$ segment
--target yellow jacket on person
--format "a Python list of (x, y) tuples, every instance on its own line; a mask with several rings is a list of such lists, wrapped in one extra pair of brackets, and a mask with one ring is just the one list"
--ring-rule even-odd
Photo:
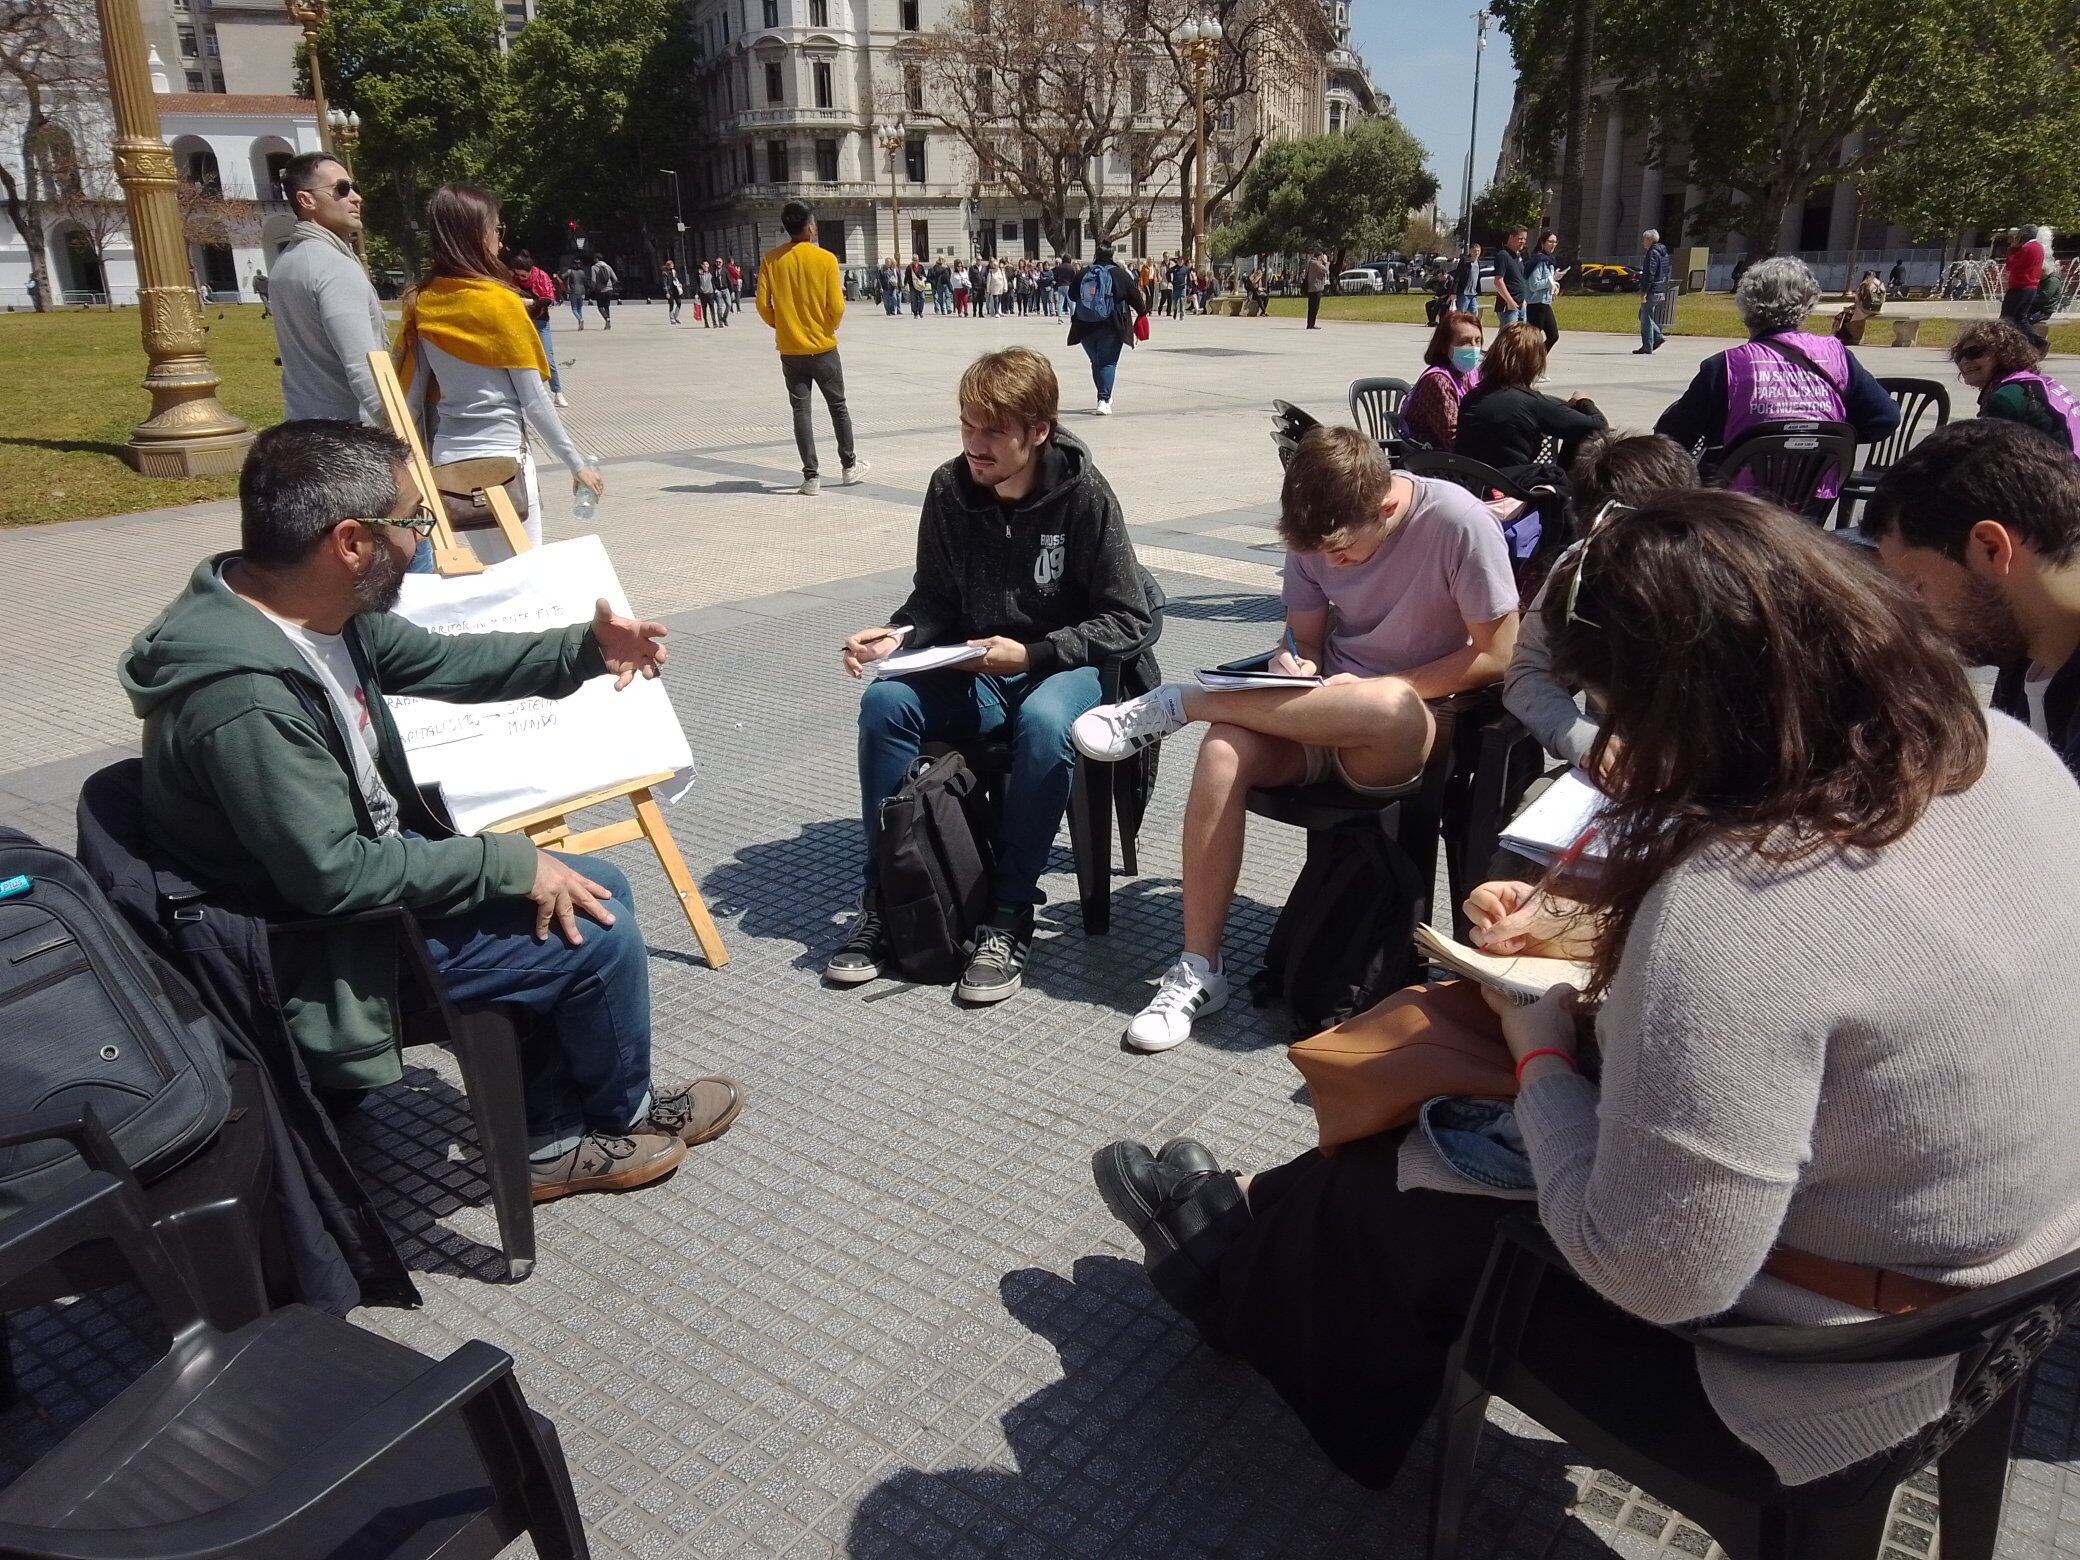
[(759, 315), (775, 332), (777, 349), (781, 356), (809, 356), (835, 350), (836, 332), (845, 308), (839, 266), (831, 252), (812, 242), (793, 241), (767, 254), (762, 260), (757, 281), (756, 304)]

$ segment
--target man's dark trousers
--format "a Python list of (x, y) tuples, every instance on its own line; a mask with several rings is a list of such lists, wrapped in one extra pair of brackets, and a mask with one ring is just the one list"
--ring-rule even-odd
[(821, 392), (829, 410), (843, 468), (855, 463), (854, 433), (845, 394), (842, 366), (838, 352), (834, 349), (817, 355), (784, 355), (780, 359), (791, 405), (793, 428), (805, 480), (819, 476), (810, 397), (812, 386)]
[(1316, 328), (1317, 317), (1323, 294), (1319, 291), (1310, 291), (1307, 295), (1307, 328)]

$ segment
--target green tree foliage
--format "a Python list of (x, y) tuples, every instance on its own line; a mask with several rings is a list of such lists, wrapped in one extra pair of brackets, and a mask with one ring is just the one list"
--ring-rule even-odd
[(353, 155), (369, 225), (417, 256), (416, 231), (432, 188), (452, 178), (499, 183), (491, 131), (506, 92), (504, 62), (497, 43), (502, 16), (494, 0), (333, 0), (318, 43), (329, 101), (362, 117), (362, 140)]
[(1489, 186), (1476, 197), (1472, 209), (1472, 235), (1475, 241), (1491, 248), (1501, 244), (1511, 227), (1521, 224), (1530, 229), (1535, 238), (1544, 220), (1543, 191), (1529, 176), (1519, 173)]
[(1396, 118), (1361, 121), (1351, 132), (1273, 143), (1265, 148), (1249, 171), (1237, 204), (1237, 221), (1215, 237), (1216, 249), (1225, 254), (1328, 252), (1338, 270), (1350, 256), (1389, 247), (1400, 239), (1412, 209), (1429, 203), (1438, 186), (1424, 166), (1425, 150)]
[(499, 126), (510, 188), (517, 197), (514, 221), (536, 238), (539, 258), (556, 255), (563, 223), (576, 220), (625, 266), (638, 251), (661, 258), (670, 251), (673, 215), (668, 184), (660, 170), (693, 162), (700, 108), (693, 89), (700, 53), (684, 7), (669, 0), (545, 0), (511, 51), (509, 104)]

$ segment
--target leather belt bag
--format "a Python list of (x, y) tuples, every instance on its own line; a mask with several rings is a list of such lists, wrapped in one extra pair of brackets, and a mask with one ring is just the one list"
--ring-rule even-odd
[(1965, 1292), (1964, 1288), (1878, 1268), (1866, 1267), (1781, 1246), (1772, 1250), (1761, 1271), (1809, 1292), (1861, 1309), (1892, 1315), (1908, 1314)]
[(517, 519), (526, 520), (528, 513), (524, 477), (518, 457), (472, 458), (433, 466), (433, 474), (450, 527), (459, 530), (493, 529), (497, 523), (484, 496), (489, 488), (504, 487)]
[(1499, 1021), (1471, 980), (1408, 988), (1338, 1026), (1290, 1046), (1286, 1055), (1307, 1081), (1317, 1121), (1319, 1146), (1326, 1155), (1345, 1144), (1410, 1123), (1427, 1100), (1440, 1096), (1512, 1099), (1518, 1091), (1512, 1061)]

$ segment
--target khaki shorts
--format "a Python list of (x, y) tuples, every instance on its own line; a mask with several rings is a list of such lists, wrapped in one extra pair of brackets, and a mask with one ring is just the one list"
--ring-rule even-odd
[(1401, 793), (1414, 783), (1420, 772), (1406, 781), (1387, 785), (1370, 785), (1356, 782), (1345, 772), (1338, 748), (1309, 744), (1301, 744), (1305, 760), (1304, 783), (1311, 785), (1326, 782), (1336, 783), (1362, 797), (1386, 797)]

